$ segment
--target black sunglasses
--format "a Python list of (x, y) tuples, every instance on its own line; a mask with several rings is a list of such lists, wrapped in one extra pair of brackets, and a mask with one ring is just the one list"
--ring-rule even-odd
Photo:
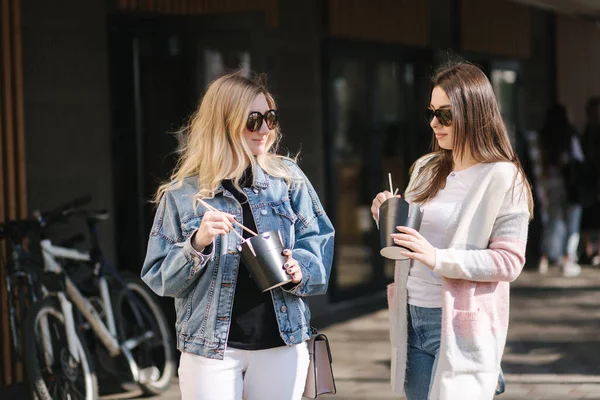
[(251, 112), (248, 117), (246, 127), (249, 131), (254, 132), (258, 131), (261, 127), (264, 119), (269, 130), (274, 129), (278, 124), (278, 118), (276, 110), (268, 110), (263, 114), (256, 112)]
[(429, 107), (426, 111), (426, 116), (428, 123), (432, 123), (431, 122), (435, 116), (440, 124), (444, 126), (450, 126), (452, 123), (452, 110), (444, 108), (434, 110)]

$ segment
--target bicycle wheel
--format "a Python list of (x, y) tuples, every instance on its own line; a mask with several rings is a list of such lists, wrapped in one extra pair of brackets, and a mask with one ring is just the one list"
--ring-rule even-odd
[(33, 273), (22, 267), (21, 270), (12, 273), (6, 277), (6, 284), (8, 295), (9, 317), (13, 348), (13, 360), (15, 363), (24, 361), (23, 347), (26, 318), (28, 311), (32, 306), (39, 295), (35, 287), (35, 279)]
[(160, 307), (154, 299), (152, 294), (141, 280), (131, 274), (122, 274), (127, 287), (119, 289), (113, 299), (113, 304), (118, 336), (121, 343), (128, 341), (134, 342), (130, 350), (140, 372), (141, 379), (138, 383), (145, 394), (157, 395), (163, 392), (169, 387), (175, 372), (175, 356), (170, 331), (165, 317)]
[(30, 388), (40, 400), (62, 399), (81, 400), (96, 400), (98, 396), (97, 380), (92, 366), (89, 360), (91, 359), (78, 332), (75, 338), (79, 361), (75, 360), (69, 351), (64, 317), (59, 302), (56, 298), (46, 298), (35, 304), (28, 313), (24, 340), (27, 378)]

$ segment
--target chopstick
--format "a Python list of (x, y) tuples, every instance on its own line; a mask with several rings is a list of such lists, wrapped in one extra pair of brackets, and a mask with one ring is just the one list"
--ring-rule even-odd
[[(233, 222), (251, 234), (255, 236), (258, 236), (258, 234), (250, 229), (246, 227), (241, 223), (234, 219)], [(215, 208), (201, 199), (197, 199), (199, 203), (200, 203), (206, 208), (211, 211), (220, 211)], [(234, 233), (243, 240), (245, 240), (237, 231), (233, 230)]]

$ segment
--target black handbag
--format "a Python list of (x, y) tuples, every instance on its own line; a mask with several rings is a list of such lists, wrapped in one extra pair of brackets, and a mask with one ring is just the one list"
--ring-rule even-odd
[(303, 396), (309, 398), (315, 398), (319, 395), (324, 394), (336, 394), (336, 389), (332, 366), (332, 355), (327, 337), (323, 334), (319, 334), (315, 328), (311, 327), (311, 339), (307, 342), (310, 362)]

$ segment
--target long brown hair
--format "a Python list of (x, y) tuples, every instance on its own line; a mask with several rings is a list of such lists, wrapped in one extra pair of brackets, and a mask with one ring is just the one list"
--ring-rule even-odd
[(432, 80), (433, 88), (440, 87), (448, 96), (452, 113), (452, 122), (454, 137), (452, 151), (441, 148), (433, 136), (433, 156), (420, 172), (432, 177), (411, 195), (416, 203), (424, 203), (433, 198), (444, 187), (447, 177), (452, 171), (454, 164), (454, 159), (460, 159), (470, 155), (479, 163), (510, 162), (514, 164), (525, 186), (530, 214), (533, 215), (533, 202), (531, 189), (517, 155), (513, 149), (495, 97), (491, 83), (482, 70), (474, 65), (462, 61), (443, 66), (437, 71)]

